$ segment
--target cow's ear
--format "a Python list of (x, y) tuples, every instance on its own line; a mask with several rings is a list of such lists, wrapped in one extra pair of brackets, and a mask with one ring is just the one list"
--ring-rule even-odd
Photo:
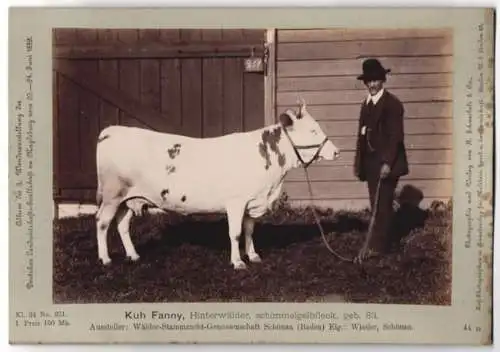
[(281, 123), (284, 127), (288, 127), (293, 125), (293, 121), (289, 114), (285, 113), (282, 113), (279, 118), (279, 119)]

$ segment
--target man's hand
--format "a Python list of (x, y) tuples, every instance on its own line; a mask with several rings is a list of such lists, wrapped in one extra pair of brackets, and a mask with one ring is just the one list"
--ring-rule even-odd
[(387, 164), (383, 164), (381, 169), (380, 176), (383, 179), (387, 178), (391, 170), (389, 165)]

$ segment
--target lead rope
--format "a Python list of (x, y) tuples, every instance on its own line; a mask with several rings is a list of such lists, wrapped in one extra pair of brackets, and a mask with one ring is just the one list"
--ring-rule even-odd
[(330, 252), (339, 259), (343, 261), (349, 262), (353, 262), (355, 258), (351, 259), (349, 259), (339, 254), (332, 249), (328, 243), (322, 226), (321, 225), (320, 219), (315, 209), (314, 202), (314, 198), (313, 196), (311, 184), (309, 178), (307, 168), (304, 168), (305, 173), (311, 199), (313, 204), (312, 205), (311, 209), (314, 217), (319, 229), (322, 236), (323, 241)]

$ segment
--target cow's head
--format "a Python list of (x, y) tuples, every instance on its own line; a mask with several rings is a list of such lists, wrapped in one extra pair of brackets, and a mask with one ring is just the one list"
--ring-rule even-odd
[(339, 150), (325, 134), (318, 123), (307, 111), (305, 102), (302, 99), (297, 112), (289, 109), (280, 115), (280, 122), (284, 127), (286, 134), (289, 138), (299, 159), (304, 166), (307, 166), (313, 162), (320, 159), (335, 160), (340, 156)]

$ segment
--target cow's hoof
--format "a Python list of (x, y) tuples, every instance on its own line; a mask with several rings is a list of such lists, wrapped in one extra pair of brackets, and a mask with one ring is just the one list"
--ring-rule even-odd
[(233, 263), (234, 269), (237, 270), (243, 270), (247, 269), (247, 268), (246, 264), (242, 261), (238, 261), (238, 262)]
[(255, 253), (256, 254), (250, 254), (248, 255), (249, 257), (250, 262), (255, 263), (261, 263), (262, 261), (259, 255)]
[(111, 263), (111, 259), (108, 257), (104, 258), (100, 258), (101, 263), (106, 266), (110, 264)]
[(365, 248), (361, 249), (357, 256), (354, 259), (354, 263), (357, 264), (361, 264), (366, 260), (375, 257), (379, 256), (380, 253), (371, 249), (370, 249)]
[(129, 255), (126, 257), (128, 257), (130, 261), (134, 262), (139, 260), (140, 258), (141, 257), (137, 254), (133, 255)]
[(358, 264), (358, 265), (362, 264), (362, 263), (367, 257), (367, 250), (366, 248), (362, 248), (359, 252), (357, 256), (353, 259), (354, 264)]
[(360, 255), (356, 256), (353, 260), (353, 263), (356, 264), (360, 265), (361, 264), (362, 264), (364, 258)]

